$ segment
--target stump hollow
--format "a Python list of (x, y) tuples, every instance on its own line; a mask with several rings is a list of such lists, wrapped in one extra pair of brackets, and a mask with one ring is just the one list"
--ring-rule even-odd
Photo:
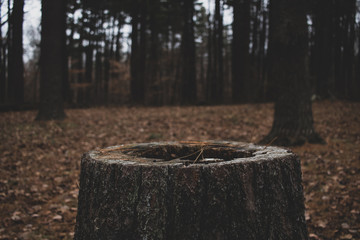
[(275, 239), (309, 239), (304, 216), (304, 200), (301, 182), (301, 171), (299, 158), (289, 150), (276, 147), (268, 147), (236, 142), (210, 142), (166, 142), (122, 145), (89, 152), (82, 157), (78, 209), (75, 231), (75, 239), (145, 239), (184, 239), (189, 240), (194, 239)]

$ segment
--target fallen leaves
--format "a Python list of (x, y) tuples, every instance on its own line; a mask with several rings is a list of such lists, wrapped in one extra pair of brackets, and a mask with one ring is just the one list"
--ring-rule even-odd
[[(227, 140), (257, 142), (271, 129), (273, 115), (272, 104), (249, 104), (245, 105), (222, 106), (135, 108), (99, 108), (67, 110), (67, 119), (63, 121), (33, 122), (36, 115), (36, 111), (0, 113), (0, 239), (73, 239), (76, 213), (81, 155), (89, 150), (128, 143), (153, 141), (166, 141)], [(308, 226), (310, 239), (317, 240), (342, 239), (360, 239), (360, 128), (358, 117), (360, 113), (360, 103), (338, 102), (327, 101), (314, 104), (315, 129), (327, 140), (327, 145), (317, 145), (305, 144), (304, 146), (292, 148), (301, 158), (306, 202), (306, 219)]]
[(321, 228), (326, 228), (328, 223), (328, 221), (324, 220), (326, 221), (322, 220), (317, 221), (317, 224), (316, 225)]

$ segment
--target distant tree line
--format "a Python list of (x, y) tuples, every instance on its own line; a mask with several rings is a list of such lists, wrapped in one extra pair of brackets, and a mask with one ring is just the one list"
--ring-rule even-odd
[[(272, 101), (276, 99), (274, 88), (278, 87), (269, 70), (273, 60), (269, 54), (269, 41), (271, 37), (271, 27), (272, 1), (258, 0), (209, 0), (213, 8), (206, 8), (196, 0), (108, 0), (104, 1), (88, 0), (69, 0), (64, 10), (66, 14), (66, 27), (63, 35), (66, 39), (66, 44), (60, 49), (66, 56), (57, 64), (62, 64), (63, 70), (60, 92), (67, 106), (87, 106), (120, 103), (154, 105), (177, 104), (217, 104)], [(334, 98), (354, 100), (360, 100), (360, 25), (356, 18), (359, 12), (356, 0), (321, 0), (307, 1), (303, 0), (307, 18), (307, 44), (306, 71), (312, 95), (321, 98)], [(40, 101), (39, 80), (34, 69), (26, 68), (24, 73), (22, 38), (23, 30), (24, 0), (0, 0), (1, 13), (7, 12), (0, 18), (0, 105), (10, 104), (19, 105), (26, 103), (36, 104)], [(233, 22), (228, 25), (224, 24), (224, 11), (233, 11)], [(33, 60), (41, 65), (43, 61)], [(35, 74), (24, 74), (28, 71)]]

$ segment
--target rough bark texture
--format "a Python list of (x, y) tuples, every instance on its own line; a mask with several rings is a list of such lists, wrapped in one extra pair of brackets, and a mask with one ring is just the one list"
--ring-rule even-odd
[(78, 213), (74, 239), (218, 239), (308, 239), (304, 213), (303, 193), (301, 181), (300, 159), (290, 151), (274, 147), (266, 147), (249, 144), (232, 142), (168, 142), (117, 146), (87, 153), (82, 157)]

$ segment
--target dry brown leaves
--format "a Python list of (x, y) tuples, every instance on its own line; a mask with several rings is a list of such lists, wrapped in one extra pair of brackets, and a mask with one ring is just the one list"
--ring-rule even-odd
[[(128, 107), (79, 109), (66, 111), (68, 118), (64, 121), (34, 122), (36, 111), (0, 113), (0, 239), (73, 239), (77, 203), (78, 181), (81, 155), (87, 151), (125, 143), (180, 140), (188, 141), (199, 140), (227, 140), (257, 142), (269, 131), (272, 123), (272, 104), (248, 104), (247, 105), (187, 107), (127, 108)], [(360, 103), (338, 102), (324, 102), (314, 103), (314, 114), (316, 130), (327, 140), (327, 145), (308, 145), (292, 148), (302, 158), (303, 175), (306, 203), (306, 217), (311, 239), (360, 239)]]

